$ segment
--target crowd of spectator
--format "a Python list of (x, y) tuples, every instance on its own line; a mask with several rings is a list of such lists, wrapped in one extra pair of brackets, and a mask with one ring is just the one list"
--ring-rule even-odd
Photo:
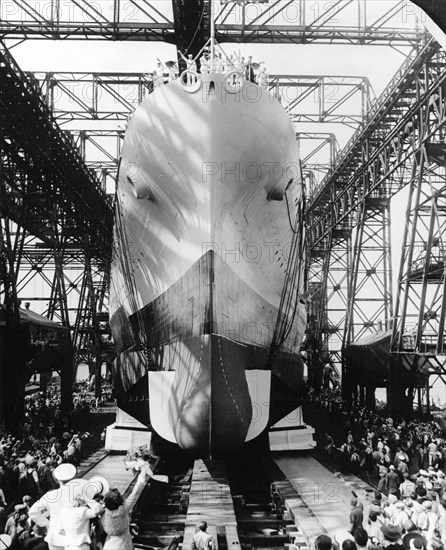
[[(377, 481), (389, 471), (389, 467), (393, 464), (401, 475), (405, 474), (414, 475), (430, 466), (439, 469), (444, 469), (446, 465), (446, 445), (445, 432), (441, 425), (435, 420), (413, 420), (409, 421), (402, 419), (398, 421), (369, 410), (364, 407), (357, 405), (350, 406), (348, 414), (336, 390), (325, 390), (319, 399), (322, 406), (328, 408), (331, 413), (343, 412), (345, 430), (342, 440), (336, 440), (330, 434), (325, 433), (322, 443), (325, 452), (341, 462), (343, 466), (355, 472), (362, 470), (367, 472)], [(331, 391), (335, 394), (332, 401), (328, 394)]]
[[(16, 542), (31, 535), (34, 540), (38, 535), (38, 527), (31, 529), (27, 513), (30, 506), (46, 492), (59, 487), (52, 473), (62, 463), (70, 463), (77, 466), (83, 458), (83, 441), (91, 435), (87, 432), (81, 433), (73, 429), (73, 415), (62, 415), (60, 409), (60, 388), (56, 385), (49, 385), (44, 392), (38, 391), (26, 396), (23, 422), (15, 434), (0, 432), (0, 532), (10, 535)], [(104, 386), (102, 399), (95, 398), (91, 381), (76, 385), (73, 398), (75, 412), (92, 412), (109, 400), (111, 390), (109, 386)], [(18, 549), (27, 547), (19, 543)]]
[[(354, 404), (346, 408), (338, 388), (325, 390), (317, 395), (310, 390), (309, 398), (320, 407), (328, 410), (332, 415), (342, 415), (345, 431), (341, 440), (339, 434), (335, 436), (325, 432), (320, 446), (330, 459), (336, 461), (343, 469), (365, 477), (377, 487), (365, 518), (363, 505), (355, 495), (351, 502), (350, 531), (353, 540), (342, 542), (342, 550), (374, 549), (391, 547), (395, 550), (442, 550), (446, 540), (446, 432), (438, 420), (413, 420), (395, 419)], [(336, 548), (336, 541), (330, 541), (330, 545)], [(322, 545), (329, 543), (325, 540)]]
[[(407, 463), (402, 454), (395, 457), (395, 464), (390, 464), (387, 473), (382, 476), (378, 488), (374, 493), (369, 504), (367, 516), (364, 512), (364, 506), (354, 491), (351, 501), (350, 530), (351, 537), (340, 544), (335, 540), (323, 541), (335, 550), (360, 550), (364, 549), (373, 550), (392, 548), (392, 550), (443, 550), (446, 539), (446, 476), (442, 469), (432, 466), (411, 476), (406, 471), (401, 475), (400, 463)], [(315, 547), (321, 549), (316, 538)]]

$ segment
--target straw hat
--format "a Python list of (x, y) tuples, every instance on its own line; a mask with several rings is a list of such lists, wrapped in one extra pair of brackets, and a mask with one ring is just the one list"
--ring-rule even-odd
[(96, 475), (88, 479), (83, 490), (83, 495), (86, 501), (86, 502), (94, 500), (94, 497), (100, 494), (106, 494), (109, 490), (109, 484), (106, 478), (100, 475)]
[(420, 532), (413, 531), (404, 535), (402, 540), (405, 550), (419, 550), (426, 549), (427, 543), (426, 539)]

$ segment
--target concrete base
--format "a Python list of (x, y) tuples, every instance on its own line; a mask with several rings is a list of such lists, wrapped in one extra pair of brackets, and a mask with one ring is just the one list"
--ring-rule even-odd
[(118, 408), (115, 422), (106, 428), (105, 449), (109, 451), (122, 452), (126, 452), (134, 447), (146, 445), (150, 448), (151, 437), (151, 433), (149, 429), (131, 416)]
[(314, 428), (305, 424), (303, 419), (301, 406), (270, 428), (269, 436), (270, 450), (275, 451), (306, 450), (312, 450), (316, 445), (313, 436), (315, 432)]

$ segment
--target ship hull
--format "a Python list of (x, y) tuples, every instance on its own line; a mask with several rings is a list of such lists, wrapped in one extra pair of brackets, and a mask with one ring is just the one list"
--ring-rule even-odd
[[(283, 194), (288, 184), (292, 209), (300, 207), (301, 185), (297, 168), (298, 154), (290, 122), (280, 106), (263, 90), (255, 104), (231, 92), (224, 100), (213, 91), (224, 86), (222, 77), (214, 76), (212, 92), (203, 85), (200, 95), (183, 90), (178, 82), (156, 91), (137, 111), (126, 135), (120, 172), (111, 291), (111, 328), (119, 354), (114, 377), (119, 406), (167, 439), (202, 457), (232, 451), (257, 435), (298, 405), (304, 381), (299, 352), (305, 326), (305, 306), (298, 300), (304, 284), (304, 257), (291, 253), (298, 244)], [(292, 269), (296, 280), (292, 291), (286, 288), (287, 274)], [(283, 310), (285, 292), (292, 292), (293, 307)], [(278, 327), (287, 325), (287, 337), (277, 342)]]

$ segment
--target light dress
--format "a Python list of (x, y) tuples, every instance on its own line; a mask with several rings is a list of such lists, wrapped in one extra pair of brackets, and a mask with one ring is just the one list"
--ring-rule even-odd
[(115, 510), (108, 510), (106, 507), (104, 513), (101, 518), (102, 525), (107, 535), (103, 550), (133, 550), (134, 548), (132, 539), (129, 528), (130, 524), (130, 514), (146, 484), (145, 480), (138, 478), (131, 494), (119, 508)]

